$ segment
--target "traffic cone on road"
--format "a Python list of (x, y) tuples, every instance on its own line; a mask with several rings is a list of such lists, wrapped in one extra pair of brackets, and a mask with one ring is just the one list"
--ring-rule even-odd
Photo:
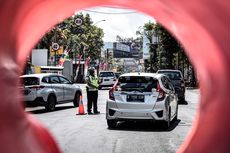
[(78, 110), (78, 114), (75, 115), (85, 115), (86, 114), (84, 110), (83, 99), (82, 101), (82, 96), (80, 96), (80, 98)]

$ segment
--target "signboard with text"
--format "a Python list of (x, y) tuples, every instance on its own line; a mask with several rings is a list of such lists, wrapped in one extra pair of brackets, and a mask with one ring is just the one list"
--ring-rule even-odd
[(63, 50), (63, 46), (60, 46), (58, 50), (55, 51), (51, 45), (50, 50), (50, 56), (54, 56), (56, 51), (56, 55), (62, 55), (64, 51)]
[(123, 43), (115, 42), (113, 47), (114, 52), (113, 55), (114, 58), (142, 58), (139, 54), (141, 49), (141, 45), (137, 42), (127, 43)]

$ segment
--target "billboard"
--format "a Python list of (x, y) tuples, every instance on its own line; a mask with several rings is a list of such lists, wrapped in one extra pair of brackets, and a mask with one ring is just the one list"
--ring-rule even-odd
[(140, 44), (134, 42), (128, 43), (121, 42), (123, 43), (118, 42), (114, 42), (113, 45), (113, 57), (116, 58), (141, 58), (139, 57), (140, 49), (141, 49)]
[(113, 44), (113, 51), (114, 49), (113, 57), (116, 58), (132, 58), (131, 54), (131, 50), (129, 45), (122, 43), (116, 42), (114, 43)]
[(47, 66), (48, 54), (48, 49), (34, 49), (33, 48), (31, 57), (32, 65), (43, 66)]

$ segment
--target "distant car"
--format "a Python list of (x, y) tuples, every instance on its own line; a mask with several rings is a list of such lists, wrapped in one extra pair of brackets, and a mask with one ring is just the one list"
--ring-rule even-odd
[(115, 72), (115, 75), (117, 79), (118, 79), (121, 74), (121, 72)]
[(99, 85), (99, 89), (102, 89), (104, 87), (112, 87), (116, 81), (116, 77), (114, 73), (115, 72), (109, 71), (101, 71), (103, 72), (99, 72), (99, 77), (100, 81)]
[(167, 76), (162, 74), (146, 73), (128, 73), (121, 75), (116, 83), (113, 87), (109, 92), (109, 97), (106, 104), (106, 114), (107, 124), (110, 129), (116, 127), (118, 121), (135, 120), (146, 120), (153, 121), (157, 120), (162, 121), (167, 128), (169, 127), (173, 119), (177, 119), (178, 109), (178, 100), (174, 90), (173, 86)]
[(20, 77), (22, 82), (22, 86), (21, 89), (24, 95), (23, 98), (26, 105), (31, 106), (45, 106), (45, 107), (48, 111), (52, 111), (55, 110), (55, 105), (69, 102), (73, 102), (73, 103), (76, 108), (79, 104), (80, 96), (82, 95), (82, 91), (78, 85), (74, 84), (62, 75), (45, 73), (40, 73), (42, 74), (37, 74), (23, 75)]
[(178, 94), (178, 98), (180, 102), (184, 102), (185, 100), (185, 82), (182, 74), (180, 70), (164, 69), (166, 70), (158, 70), (157, 73), (162, 74), (163, 74), (169, 77), (170, 81), (171, 80), (177, 94)]

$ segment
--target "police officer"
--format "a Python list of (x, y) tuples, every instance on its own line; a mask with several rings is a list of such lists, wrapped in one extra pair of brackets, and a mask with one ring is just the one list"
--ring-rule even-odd
[(93, 110), (94, 114), (99, 114), (100, 112), (99, 113), (97, 105), (98, 93), (99, 81), (97, 77), (95, 75), (95, 70), (92, 66), (92, 68), (89, 68), (88, 73), (89, 71), (89, 75), (86, 80), (87, 84), (86, 90), (87, 92), (87, 101), (88, 99), (87, 108), (88, 114), (92, 114), (91, 108), (92, 110), (92, 104), (93, 106)]

